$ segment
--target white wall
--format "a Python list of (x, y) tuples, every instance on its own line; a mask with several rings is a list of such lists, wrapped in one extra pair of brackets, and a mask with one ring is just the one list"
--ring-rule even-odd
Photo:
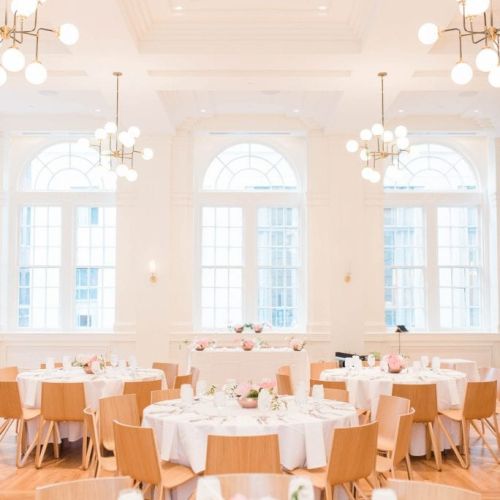
[[(118, 194), (117, 314), (115, 332), (110, 334), (94, 334), (67, 332), (49, 335), (38, 332), (19, 334), (6, 319), (7, 309), (15, 315), (15, 285), (14, 258), (8, 236), (14, 220), (10, 211), (9, 185), (12, 190), (24, 165), (45, 144), (61, 138), (55, 137), (4, 136), (0, 138), (0, 351), (0, 363), (19, 363), (22, 367), (35, 366), (49, 353), (101, 351), (137, 352), (140, 362), (147, 365), (154, 360), (184, 359), (187, 340), (195, 337), (192, 308), (197, 264), (194, 259), (196, 174), (223, 146), (235, 142), (232, 136), (207, 136), (207, 131), (245, 130), (254, 132), (291, 131), (291, 136), (266, 136), (263, 140), (278, 147), (297, 166), (307, 188), (307, 324), (305, 332), (311, 359), (327, 358), (334, 350), (387, 352), (395, 348), (396, 335), (385, 334), (383, 303), (383, 194), (380, 186), (362, 181), (357, 156), (347, 153), (344, 146), (347, 137), (329, 136), (296, 120), (273, 117), (231, 117), (215, 118), (187, 124), (172, 137), (150, 137), (147, 141), (155, 151), (155, 160), (139, 165), (139, 180), (133, 185), (121, 184)], [(482, 363), (500, 364), (500, 344), (497, 335), (421, 335), (407, 335), (407, 349), (412, 355), (427, 351), (430, 342), (436, 351), (476, 358)], [(495, 155), (500, 145), (484, 137), (442, 137), (438, 141), (458, 148), (477, 166), (483, 185), (488, 187), (486, 195), (491, 225), (497, 225)], [(148, 263), (152, 258), (157, 262), (158, 282), (152, 285), (148, 279)], [(498, 269), (496, 252), (491, 252), (493, 283), (496, 287)], [(493, 293), (494, 325), (498, 324), (498, 294)], [(271, 339), (276, 343), (284, 342), (284, 336), (276, 335)], [(495, 325), (490, 333), (499, 331)], [(497, 244), (490, 238), (490, 245)]]

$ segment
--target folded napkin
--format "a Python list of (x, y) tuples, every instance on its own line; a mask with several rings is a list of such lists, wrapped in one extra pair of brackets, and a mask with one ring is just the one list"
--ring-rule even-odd
[(200, 477), (198, 480), (196, 494), (196, 500), (224, 500), (222, 495), (220, 482), (217, 477), (211, 477), (208, 476), (204, 477)]
[(288, 495), (288, 500), (314, 500), (315, 496), (313, 486), (311, 482), (308, 478), (299, 476), (292, 478), (289, 484)]

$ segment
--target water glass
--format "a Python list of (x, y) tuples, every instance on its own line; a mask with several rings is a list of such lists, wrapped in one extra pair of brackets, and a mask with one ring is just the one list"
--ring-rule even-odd
[(129, 358), (129, 364), (130, 368), (135, 369), (136, 369), (138, 365), (137, 364), (137, 360), (135, 356), (133, 355), (132, 354)]
[(420, 359), (421, 365), (423, 369), (427, 368), (429, 364), (429, 357), (425, 355), (422, 355)]
[(119, 368), (123, 369), (127, 368), (127, 363), (125, 359), (120, 359), (118, 364)]
[(92, 361), (91, 365), (91, 369), (94, 374), (96, 374), (100, 373), (101, 369), (100, 366), (100, 362), (98, 361)]
[(258, 399), (258, 409), (261, 411), (266, 411), (270, 410), (271, 402), (271, 398), (270, 393), (266, 390), (264, 389), (259, 392)]
[(67, 355), (66, 355), (62, 357), (63, 369), (66, 370), (70, 370), (72, 366), (71, 361), (71, 357)]
[(47, 357), (46, 360), (46, 369), (49, 370), (54, 370), (55, 366), (55, 361), (53, 357)]
[(371, 369), (372, 368), (374, 367), (376, 363), (375, 356), (373, 354), (369, 354), (367, 358), (368, 365)]
[(381, 371), (386, 372), (390, 371), (389, 370), (389, 368), (388, 363), (386, 359), (382, 359), (380, 365)]
[(414, 372), (418, 372), (421, 371), (422, 367), (422, 365), (421, 361), (415, 360), (417, 361), (413, 361), (412, 367), (413, 365)]
[(118, 355), (115, 354), (111, 354), (110, 357), (110, 363), (113, 368), (115, 368), (118, 366), (119, 362), (119, 360)]
[(432, 359), (431, 364), (433, 372), (434, 371), (439, 371), (441, 362), (439, 357), (438, 356), (434, 356)]
[(324, 399), (325, 396), (324, 391), (324, 386), (321, 384), (317, 384), (313, 386), (312, 391), (312, 397), (315, 402), (318, 402)]
[(191, 385), (189, 384), (182, 384), (180, 390), (181, 401), (185, 404), (187, 405), (191, 405), (193, 401), (193, 389)]
[(351, 358), (345, 358), (344, 364), (345, 366), (348, 370), (352, 369), (354, 365), (353, 364), (353, 359)]
[(295, 400), (298, 405), (302, 405), (307, 403), (307, 393), (306, 386), (305, 382), (301, 381), (297, 385), (295, 389)]
[(206, 380), (199, 380), (196, 384), (196, 396), (199, 397), (204, 396), (206, 393), (208, 389), (208, 384)]
[(221, 408), (225, 406), (226, 402), (226, 397), (223, 391), (217, 391), (214, 396), (214, 403), (217, 408)]

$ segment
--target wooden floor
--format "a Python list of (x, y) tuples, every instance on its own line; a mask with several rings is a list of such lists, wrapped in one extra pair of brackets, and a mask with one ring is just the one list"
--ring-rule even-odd
[[(11, 431), (0, 444), (0, 499), (19, 500), (34, 499), (34, 489), (38, 486), (58, 482), (91, 477), (91, 473), (80, 469), (81, 450), (80, 443), (64, 443), (60, 459), (53, 459), (49, 447), (43, 469), (36, 470), (31, 459), (23, 469), (15, 469), (15, 435)], [(462, 469), (451, 451), (445, 454), (442, 472), (435, 471), (434, 462), (419, 458), (412, 458), (415, 479), (422, 480), (428, 480), (467, 488), (481, 493), (483, 500), (500, 500), (500, 468), (487, 451), (482, 449), (478, 441), (471, 439), (472, 449), (472, 466), (467, 470)], [(496, 443), (491, 439), (491, 444), (496, 451)], [(405, 478), (405, 474), (402, 470), (398, 477)]]

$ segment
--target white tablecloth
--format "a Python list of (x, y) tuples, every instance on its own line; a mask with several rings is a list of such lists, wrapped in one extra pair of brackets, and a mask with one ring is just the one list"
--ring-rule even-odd
[(282, 465), (290, 470), (299, 467), (317, 468), (325, 466), (330, 451), (334, 428), (358, 425), (358, 418), (354, 407), (347, 403), (332, 401), (313, 402), (311, 398), (304, 409), (299, 409), (292, 398), (286, 397), (288, 409), (279, 411), (271, 411), (263, 413), (256, 409), (241, 409), (236, 400), (228, 400), (226, 407), (216, 408), (210, 398), (206, 398), (186, 408), (179, 400), (157, 403), (146, 408), (144, 412), (143, 426), (152, 427), (155, 431), (161, 459), (190, 466), (196, 474), (205, 470), (207, 438), (209, 434), (224, 435), (254, 435), (279, 434), (280, 455)]
[[(17, 379), (23, 404), (26, 408), (41, 408), (41, 392), (42, 382), (57, 382), (72, 383), (83, 382), (84, 386), (86, 405), (96, 409), (100, 398), (109, 396), (123, 394), (124, 381), (155, 380), (162, 380), (162, 387), (166, 389), (166, 383), (164, 371), (155, 369), (145, 369), (117, 368), (107, 367), (104, 373), (98, 375), (86, 374), (82, 368), (72, 368), (68, 370), (57, 369), (53, 370), (36, 370), (23, 372), (18, 375)], [(71, 441), (78, 440), (82, 435), (81, 423), (75, 422), (68, 423), (59, 425), (62, 438), (67, 438)], [(38, 419), (29, 422), (28, 429), (28, 436), (31, 440), (38, 427)]]
[(441, 358), (441, 367), (444, 368), (462, 372), (466, 374), (469, 381), (479, 381), (480, 378), (476, 360), (471, 360), (456, 358)]
[(291, 366), (292, 381), (294, 385), (302, 381), (309, 384), (309, 358), (306, 350), (298, 351), (288, 348), (271, 348), (255, 349), (251, 351), (244, 351), (240, 348), (227, 348), (207, 349), (203, 351), (193, 350), (189, 352), (188, 365), (200, 369), (200, 379), (206, 380), (211, 384), (221, 385), (228, 379), (235, 379), (240, 382), (248, 381), (259, 382), (264, 378), (274, 379), (279, 367), (286, 365)]
[[(345, 380), (350, 402), (358, 408), (370, 408), (373, 418), (376, 414), (379, 398), (381, 394), (392, 395), (392, 384), (436, 384), (438, 409), (460, 408), (464, 400), (467, 380), (465, 373), (446, 369), (442, 369), (436, 372), (426, 369), (416, 373), (409, 373), (389, 374), (381, 371), (380, 367), (347, 370), (346, 368), (326, 370), (322, 372), (320, 378), (324, 380)], [(425, 455), (425, 438), (424, 427), (421, 423), (413, 426), (410, 452), (414, 455)], [(447, 419), (442, 419), (458, 442), (458, 428)], [(446, 444), (441, 438), (441, 445)]]

